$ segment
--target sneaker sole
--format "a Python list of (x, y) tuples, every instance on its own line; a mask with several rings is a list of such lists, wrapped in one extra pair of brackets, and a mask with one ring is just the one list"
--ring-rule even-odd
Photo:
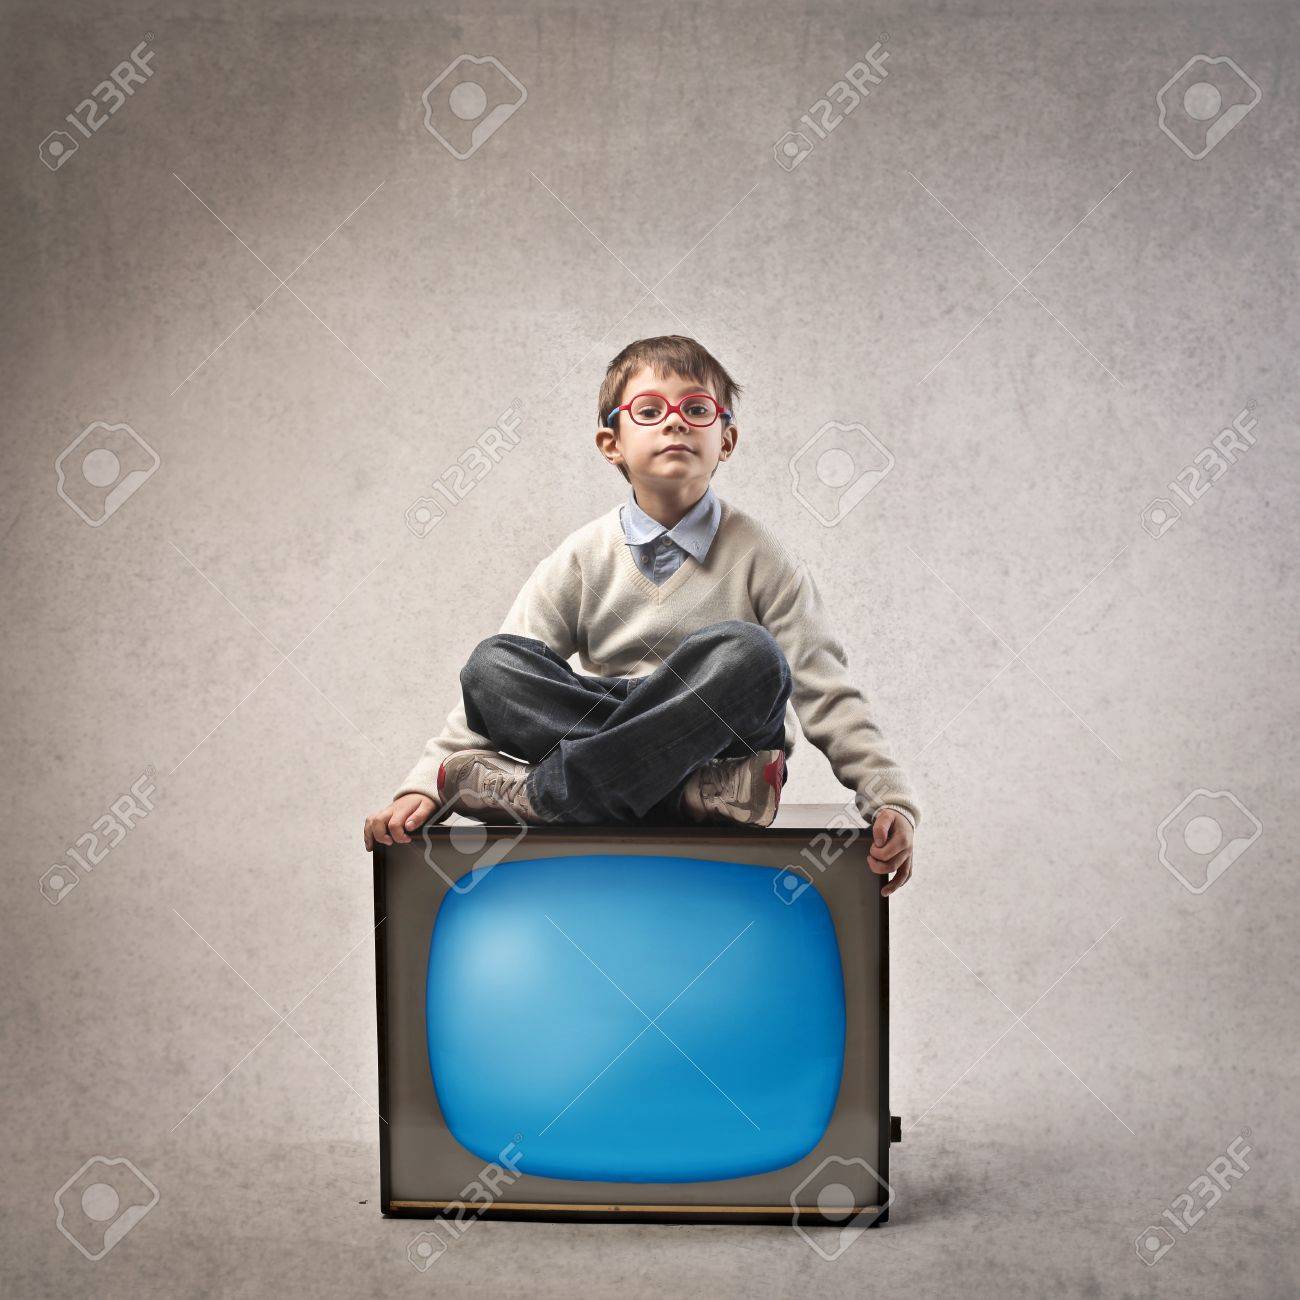
[(764, 764), (762, 772), (762, 800), (756, 824), (766, 827), (774, 820), (779, 807), (782, 788), (785, 780), (785, 757), (784, 750), (777, 750), (774, 757)]
[[(758, 752), (749, 768), (749, 787), (741, 801), (733, 805), (726, 820), (737, 824), (766, 827), (775, 819), (785, 775), (785, 757), (784, 750)], [(764, 754), (773, 754), (772, 758), (764, 760)], [(754, 770), (761, 760), (762, 765), (758, 772)]]

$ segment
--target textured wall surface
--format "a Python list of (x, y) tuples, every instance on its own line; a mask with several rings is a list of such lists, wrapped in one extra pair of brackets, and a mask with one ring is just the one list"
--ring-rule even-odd
[[(8, 1295), (537, 1294), (1282, 1295), (1297, 1290), (1296, 672), (1297, 10), (1288, 3), (747, 4), (271, 3), (5, 5), (4, 434), (0, 450), (6, 853), (0, 1256)], [(455, 699), (457, 669), (542, 553), (626, 490), (594, 449), (592, 411), (604, 364), (633, 337), (693, 333), (743, 382), (740, 449), (714, 480), (720, 494), (767, 520), (809, 564), (926, 804), (915, 875), (893, 912), (893, 1109), (904, 1117), (892, 1222), (827, 1262), (790, 1230), (478, 1224), (421, 1275), (406, 1256), (418, 1226), (378, 1216), (370, 879), (360, 823), (388, 794)], [(92, 1157), (127, 1157), (159, 1201), (98, 1263), (58, 1231), (54, 1199), (85, 1193)], [(846, 799), (822, 756), (805, 745), (793, 763), (790, 801)], [(464, 466), (512, 406), (520, 421), (480, 482)], [(1235, 1142), (1248, 1167), (1216, 1199), (1201, 1174)], [(473, 85), (453, 65), (465, 55), (495, 58)], [(116, 1217), (103, 1190), (85, 1199), (102, 1226)]]

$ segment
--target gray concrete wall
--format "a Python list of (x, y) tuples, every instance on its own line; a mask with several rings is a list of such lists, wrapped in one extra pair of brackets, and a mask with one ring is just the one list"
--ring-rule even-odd
[[(893, 905), (893, 1108), (905, 1118), (892, 1223), (828, 1263), (790, 1231), (479, 1225), (430, 1267), (443, 1294), (784, 1293), (1282, 1294), (1296, 1289), (1295, 717), (1297, 10), (1289, 4), (737, 5), (277, 4), (5, 6), (4, 436), (0, 446), (8, 868), (4, 874), (4, 1289), (14, 1294), (386, 1294), (430, 1286), (406, 1259), (416, 1228), (377, 1217), (371, 896), (360, 822), (391, 790), (454, 700), (457, 668), (543, 552), (626, 490), (593, 448), (591, 412), (605, 362), (631, 338), (675, 330), (696, 335), (744, 382), (741, 447), (715, 479), (719, 493), (770, 522), (809, 563), (926, 803), (915, 877)], [(127, 1156), (158, 1189), (160, 1201), (105, 1258), (90, 1264), (55, 1226), (54, 1195), (94, 1156)], [(495, 56), (527, 96), (465, 159), (426, 129), (422, 92), (462, 55)], [(406, 514), (517, 403), (519, 441), (424, 538)], [(1250, 1168), (1185, 1235), (1161, 1213), (1244, 1132)], [(134, 784), (155, 808), (72, 886), (69, 854)], [(865, 427), (828, 524), (797, 498), (791, 466), (836, 477), (828, 425)], [(817, 104), (878, 42), (886, 74), (829, 130)], [(786, 797), (816, 803), (845, 797), (820, 754), (802, 748)], [(1202, 496), (1174, 496), (1234, 418), (1237, 450)], [(1196, 54), (1234, 59), (1174, 81), (1162, 130), (1156, 96)], [(1134, 1241), (1163, 1223), (1174, 1246), (1147, 1267)], [(430, 120), (449, 137), (467, 128), (435, 89)], [(1256, 97), (1259, 101), (1201, 157), (1208, 128)], [(520, 94), (497, 72), (488, 108)]]

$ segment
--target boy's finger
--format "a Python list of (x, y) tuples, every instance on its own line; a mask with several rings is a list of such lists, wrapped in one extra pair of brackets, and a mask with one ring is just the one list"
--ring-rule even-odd
[(426, 798), (422, 798), (414, 810), (406, 819), (405, 826), (408, 831), (414, 831), (426, 821), (433, 809), (433, 800)]
[(390, 816), (387, 823), (387, 827), (391, 835), (400, 843), (410, 843), (410, 838), (404, 829), (402, 814), (395, 810)]
[(882, 809), (873, 820), (872, 833), (873, 844), (877, 846), (884, 845), (889, 836), (896, 814), (890, 809)]
[(888, 896), (904, 885), (910, 878), (912, 866), (912, 861), (910, 856), (905, 863), (900, 866), (894, 877), (883, 886), (881, 891), (883, 896)]
[(378, 842), (385, 845), (391, 845), (392, 840), (386, 829), (385, 819), (382, 814), (375, 814), (369, 819), (374, 839)]
[(366, 851), (372, 851), (373, 847), (373, 842), (368, 818), (363, 826), (363, 837)]
[(869, 851), (869, 857), (887, 861), (891, 860), (909, 851), (905, 842), (901, 836), (897, 836), (890, 842), (882, 846), (873, 844)]

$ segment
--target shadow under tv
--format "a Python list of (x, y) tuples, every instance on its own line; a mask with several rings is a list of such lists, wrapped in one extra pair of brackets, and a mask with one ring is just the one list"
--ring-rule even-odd
[(888, 904), (867, 864), (870, 829), (852, 805), (786, 804), (768, 829), (735, 825), (489, 826), (457, 816), (426, 826), (410, 843), (374, 848), (381, 1206), (385, 1216), (441, 1218), (462, 1226), (478, 1217), (607, 1222), (763, 1223), (866, 1228), (888, 1220), (888, 1147), (901, 1136), (888, 1108)]

